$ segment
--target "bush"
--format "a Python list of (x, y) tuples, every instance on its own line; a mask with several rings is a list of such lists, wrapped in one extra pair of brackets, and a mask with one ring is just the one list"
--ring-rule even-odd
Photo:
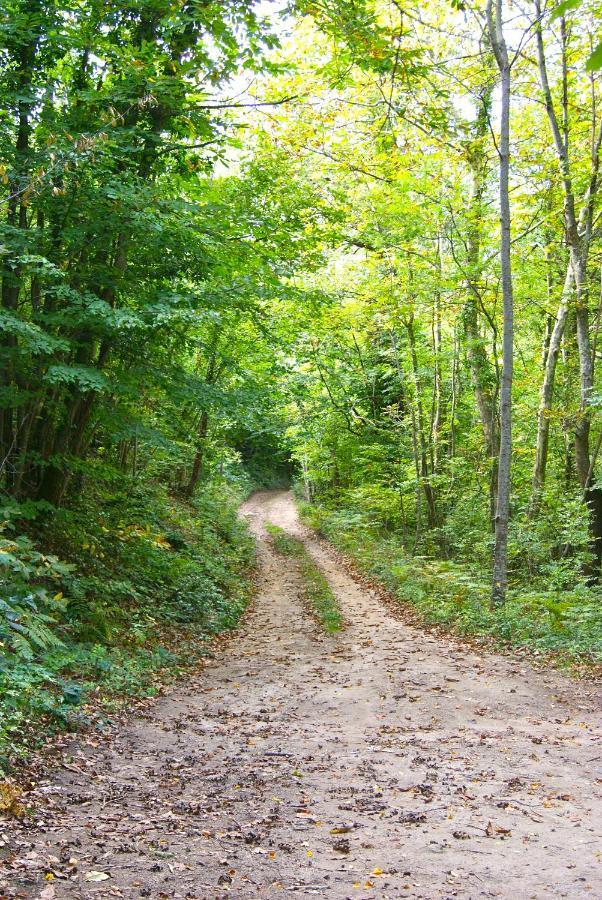
[[(113, 704), (120, 695), (146, 695), (156, 693), (158, 682), (178, 673), (203, 655), (210, 635), (236, 626), (249, 594), (248, 571), (253, 561), (253, 541), (235, 513), (240, 495), (224, 484), (207, 488), (193, 504), (180, 503), (155, 486), (134, 486), (130, 492), (111, 493), (98, 487), (73, 508), (31, 523), (19, 517), (13, 508), (0, 543), (0, 768), (6, 768), (31, 745), (53, 730), (78, 727), (86, 718), (86, 704), (93, 691), (100, 687), (104, 703)], [(19, 524), (32, 532), (12, 537), (5, 535)]]

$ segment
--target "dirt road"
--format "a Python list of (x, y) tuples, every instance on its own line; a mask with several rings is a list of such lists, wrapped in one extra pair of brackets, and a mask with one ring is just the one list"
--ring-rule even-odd
[[(290, 495), (279, 491), (252, 496), (242, 509), (259, 541), (260, 591), (244, 627), (193, 682), (157, 702), (148, 718), (138, 718), (108, 746), (77, 742), (67, 769), (58, 768), (37, 792), (51, 802), (46, 824), (31, 823), (12, 835), (18, 855), (5, 879), (7, 897), (352, 898), (602, 897), (602, 749), (596, 691), (554, 672), (541, 673), (512, 658), (476, 653), (451, 640), (440, 640), (402, 623), (339, 567), (335, 555), (300, 527)], [(303, 539), (337, 594), (348, 624), (335, 638), (322, 634), (299, 602), (300, 581), (292, 563), (272, 550), (263, 528), (268, 521)], [(90, 873), (110, 877), (90, 882)]]

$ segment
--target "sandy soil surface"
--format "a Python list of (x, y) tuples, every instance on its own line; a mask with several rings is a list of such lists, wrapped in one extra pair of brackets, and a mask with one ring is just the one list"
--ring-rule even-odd
[[(2, 827), (5, 863), (0, 872), (0, 897), (288, 898), (293, 897), (357, 898), (602, 897), (602, 752), (598, 691), (553, 671), (540, 672), (511, 657), (477, 653), (452, 640), (438, 639), (395, 618), (372, 592), (351, 579), (330, 549), (299, 525), (291, 496), (281, 491), (255, 494), (242, 509), (259, 541), (260, 591), (243, 627), (194, 681), (169, 693), (107, 743), (88, 737), (67, 744), (62, 762), (35, 791), (40, 815), (31, 823)], [(263, 527), (268, 521), (301, 538), (337, 593), (348, 625), (335, 637), (323, 635), (300, 602), (301, 584), (293, 563), (273, 551)]]

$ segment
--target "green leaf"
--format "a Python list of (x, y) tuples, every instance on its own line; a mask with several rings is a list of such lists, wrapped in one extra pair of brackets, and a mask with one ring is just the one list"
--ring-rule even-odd
[(103, 374), (93, 367), (79, 366), (71, 366), (64, 364), (57, 364), (49, 367), (44, 380), (52, 384), (60, 384), (75, 385), (81, 390), (95, 391), (100, 392), (108, 389), (109, 385), (109, 381)]
[(599, 71), (602, 67), (602, 40), (589, 57), (586, 63), (586, 71)]
[(18, 338), (22, 348), (32, 354), (48, 354), (58, 351), (68, 349), (68, 343), (47, 333), (39, 326), (34, 323), (25, 320), (9, 310), (0, 310), (0, 332)]
[(582, 4), (583, 0), (563, 0), (553, 11), (550, 20), (551, 22), (563, 17), (568, 12), (579, 8)]

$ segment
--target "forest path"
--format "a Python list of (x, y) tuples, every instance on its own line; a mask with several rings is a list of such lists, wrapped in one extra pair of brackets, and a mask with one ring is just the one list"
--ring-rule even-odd
[[(106, 745), (83, 739), (72, 742), (70, 767), (55, 770), (37, 792), (51, 804), (35, 823), (17, 826), (18, 855), (0, 897), (288, 898), (295, 897), (357, 898), (602, 897), (602, 749), (595, 687), (580, 685), (554, 671), (539, 672), (514, 658), (475, 652), (452, 640), (436, 638), (395, 618), (371, 592), (343, 572), (335, 554), (299, 524), (290, 494), (261, 491), (241, 508), (259, 541), (260, 591), (243, 627), (192, 683), (169, 693)], [(301, 584), (293, 563), (273, 551), (265, 531), (267, 521), (302, 539), (339, 598), (348, 625), (336, 637), (322, 634), (299, 602)], [(111, 876), (100, 883), (84, 880), (91, 871)], [(52, 883), (43, 881), (48, 869), (57, 873)]]

